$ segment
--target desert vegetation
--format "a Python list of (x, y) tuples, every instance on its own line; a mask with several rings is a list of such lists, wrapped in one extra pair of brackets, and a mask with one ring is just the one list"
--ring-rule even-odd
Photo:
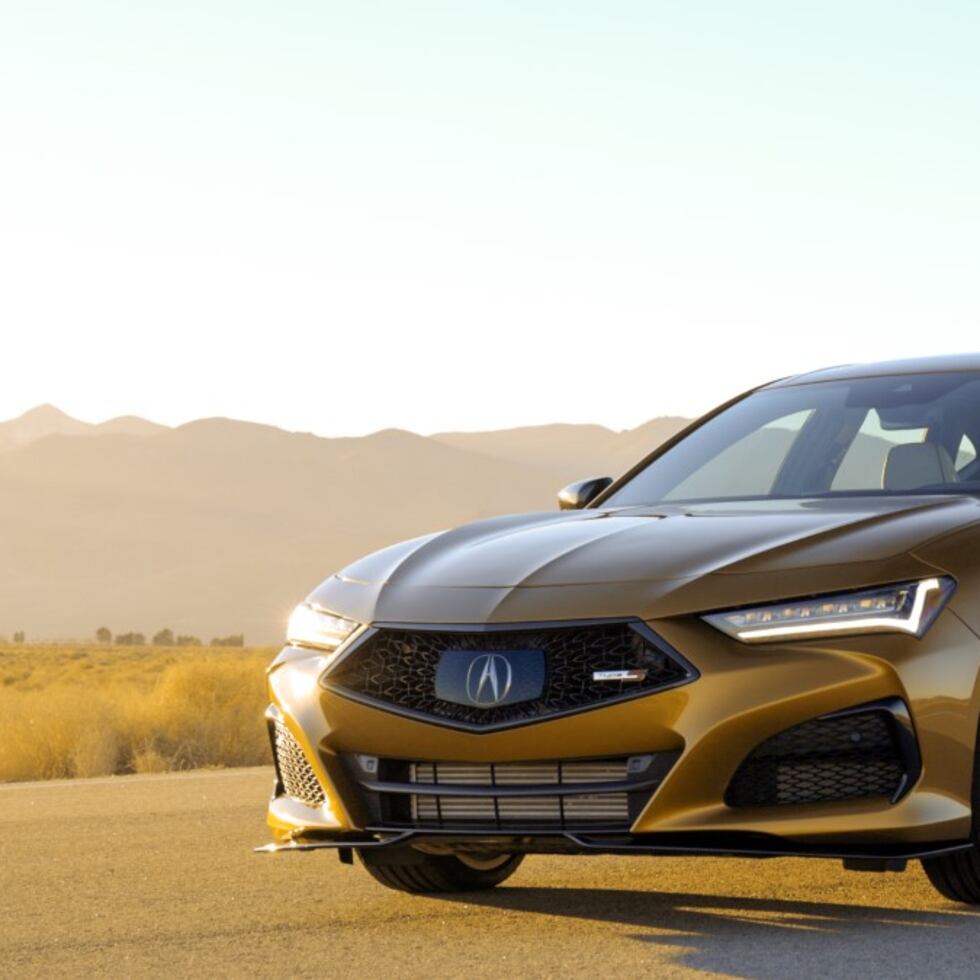
[(0, 781), (62, 778), (262, 764), (269, 761), (268, 741), (262, 715), (266, 703), (264, 669), (275, 652), (270, 648), (106, 645), (100, 644), (17, 644), (0, 644)]

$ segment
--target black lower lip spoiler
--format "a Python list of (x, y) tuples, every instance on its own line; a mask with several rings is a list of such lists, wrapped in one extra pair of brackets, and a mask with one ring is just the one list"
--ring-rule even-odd
[(684, 842), (677, 840), (651, 840), (640, 837), (626, 842), (605, 840), (567, 832), (566, 837), (584, 850), (606, 853), (665, 855), (688, 855), (767, 858), (772, 857), (812, 857), (842, 860), (908, 860), (932, 857), (969, 849), (974, 845), (969, 841), (941, 842), (929, 844), (872, 845), (818, 845), (778, 839), (725, 840), (725, 835), (712, 836), (705, 840)]
[(253, 849), (255, 853), (267, 853), (296, 852), (323, 849), (376, 848), (391, 847), (406, 843), (420, 835), (413, 831), (407, 831), (383, 837), (363, 834), (347, 834), (342, 837), (327, 840), (294, 838), (284, 841), (270, 843)]
[(380, 849), (428, 841), (441, 843), (512, 842), (516, 851), (555, 853), (578, 852), (627, 855), (672, 856), (709, 856), (750, 858), (805, 857), (834, 859), (849, 862), (898, 862), (935, 857), (971, 849), (974, 845), (969, 841), (952, 841), (912, 844), (827, 845), (793, 841), (763, 835), (731, 833), (705, 834), (592, 835), (567, 831), (550, 832), (529, 828), (515, 828), (507, 833), (470, 830), (404, 830), (373, 833), (345, 834), (327, 839), (300, 838), (286, 842), (268, 844), (254, 850), (264, 853), (326, 849)]

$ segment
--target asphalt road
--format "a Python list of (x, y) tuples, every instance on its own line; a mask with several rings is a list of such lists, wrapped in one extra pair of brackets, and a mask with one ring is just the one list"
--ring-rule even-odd
[(494, 976), (727, 975), (765, 978), (884, 976), (977, 977), (980, 973), (980, 913), (948, 903), (933, 893), (918, 867), (900, 876), (847, 873), (830, 861), (531, 857), (506, 885), (490, 893), (449, 898), (412, 897), (387, 890), (327, 852), (257, 855), (250, 848), (266, 840), (262, 810), (272, 777), (266, 769), (0, 786), (0, 975), (231, 976)]

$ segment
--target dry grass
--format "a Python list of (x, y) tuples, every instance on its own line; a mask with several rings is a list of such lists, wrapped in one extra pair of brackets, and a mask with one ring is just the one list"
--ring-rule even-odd
[(270, 758), (262, 714), (266, 703), (264, 668), (275, 652), (267, 648), (176, 648), (61, 645), (0, 645), (0, 781), (58, 778), (136, 772), (156, 772), (212, 766), (262, 765)]

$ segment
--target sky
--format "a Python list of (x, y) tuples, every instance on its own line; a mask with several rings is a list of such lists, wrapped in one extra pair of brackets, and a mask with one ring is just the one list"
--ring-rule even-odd
[(980, 60), (976, 56), (980, 6), (972, 2), (651, 0), (490, 0), (486, 2), (146, 0), (0, 0), (0, 419), (48, 401), (89, 422), (134, 413), (169, 424), (220, 414), (329, 435), (360, 434), (392, 426), (423, 432), (496, 428), (559, 421), (631, 427), (659, 414), (695, 415), (755, 383), (830, 364), (980, 349)]

